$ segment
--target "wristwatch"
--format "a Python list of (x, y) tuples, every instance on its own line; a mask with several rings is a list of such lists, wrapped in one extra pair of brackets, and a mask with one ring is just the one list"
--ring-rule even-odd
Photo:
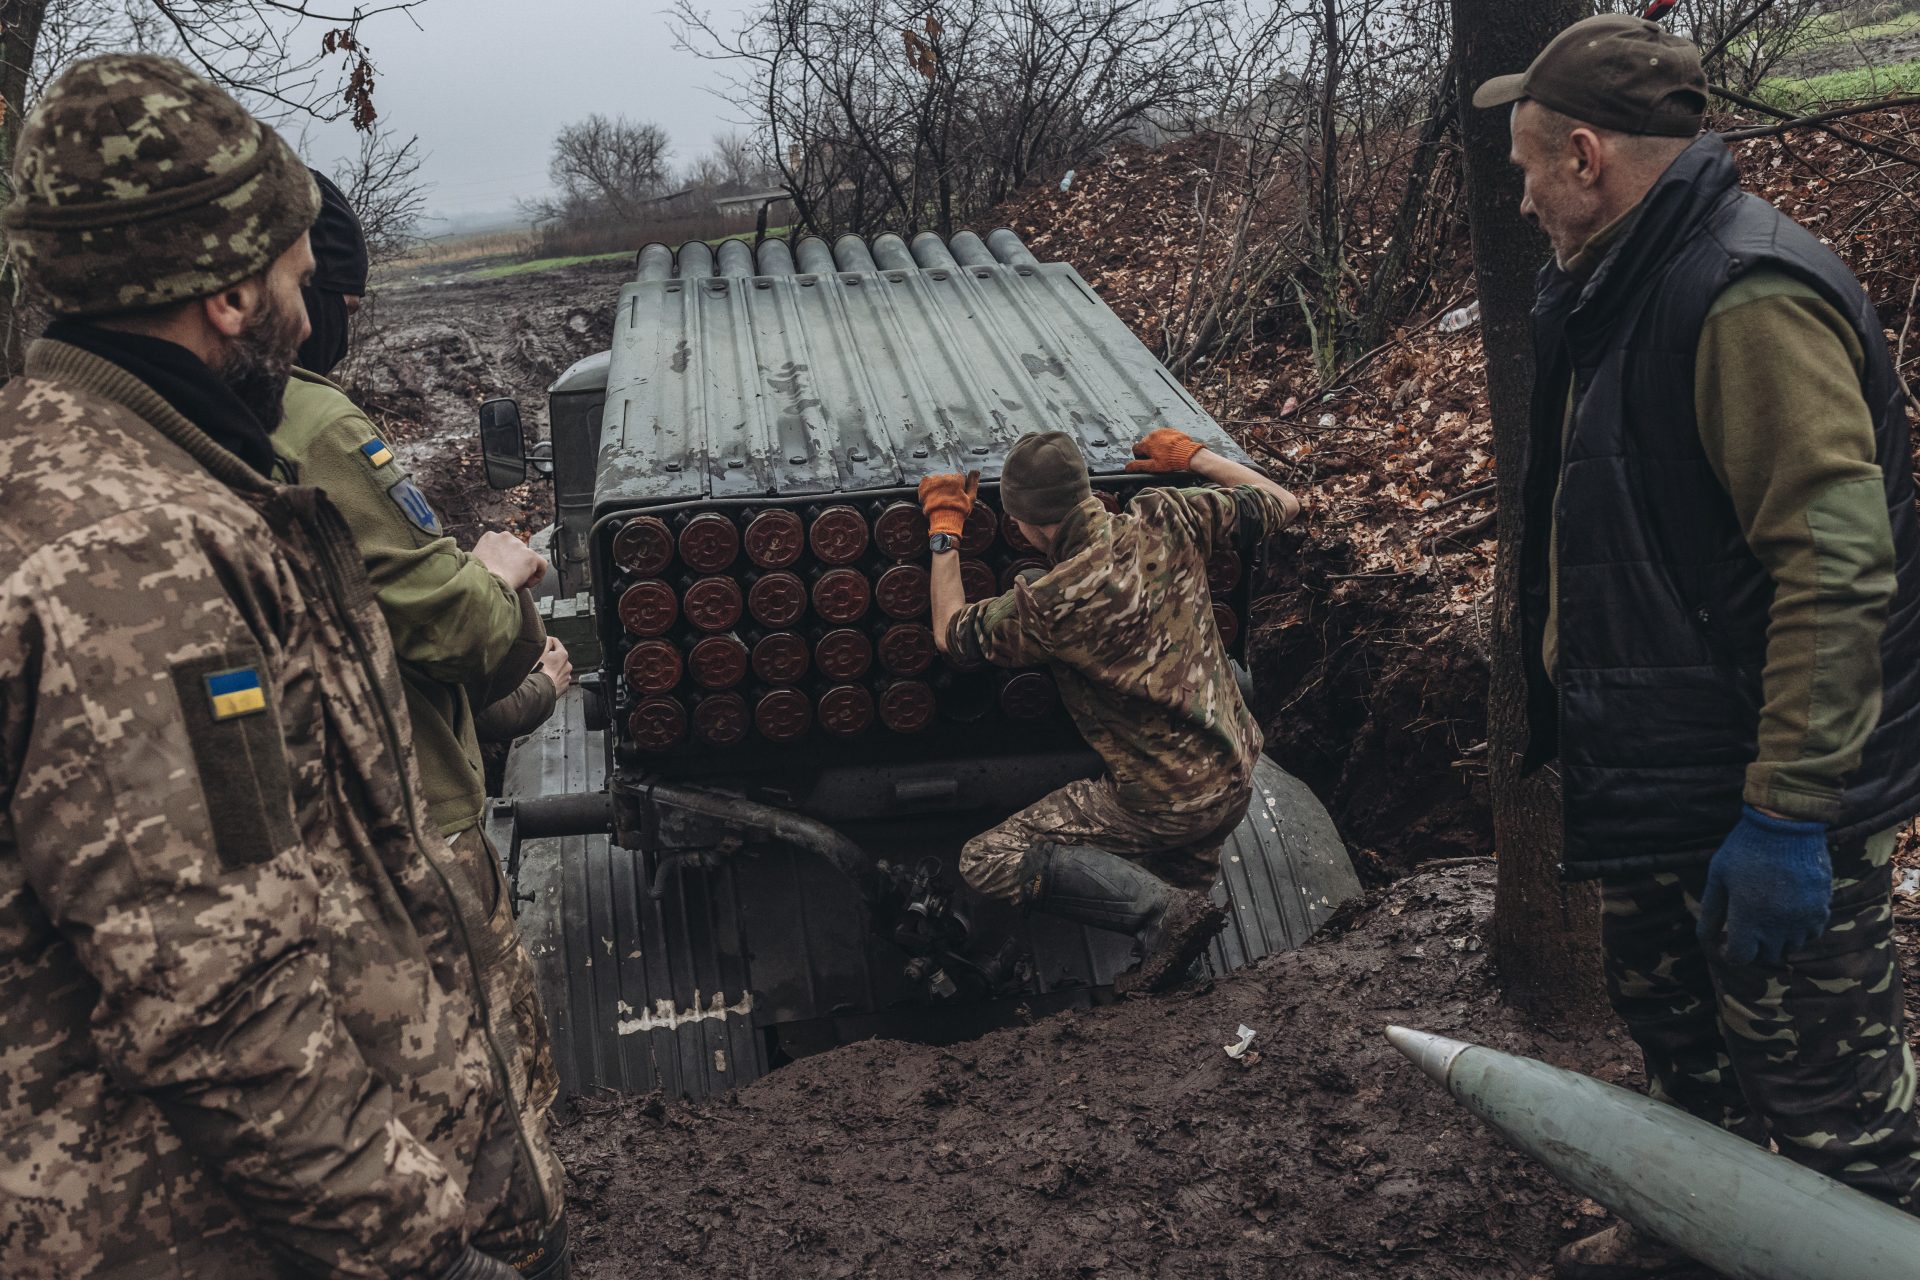
[(958, 550), (958, 539), (952, 534), (943, 532), (930, 535), (929, 540), (930, 551), (934, 554), (941, 554)]

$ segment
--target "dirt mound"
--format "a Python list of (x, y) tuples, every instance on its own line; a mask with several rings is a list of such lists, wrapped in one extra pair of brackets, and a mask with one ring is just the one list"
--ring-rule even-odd
[[(1556, 1244), (1593, 1226), (1598, 1214), (1479, 1126), (1385, 1042), (1380, 1029), (1399, 1021), (1624, 1080), (1637, 1060), (1617, 1037), (1542, 1033), (1497, 1004), (1482, 936), (1492, 901), (1490, 863), (1414, 876), (1384, 891), (1343, 930), (1193, 994), (1056, 1016), (951, 1049), (870, 1041), (796, 1063), (727, 1100), (686, 1107), (645, 1099), (579, 1103), (557, 1136), (571, 1181), (570, 1213), (583, 1275), (1158, 1276), (1421, 1277), (1425, 1280), (1538, 1276)], [(1237, 1063), (1222, 1051), (1242, 1023), (1257, 1030), (1256, 1059)]]

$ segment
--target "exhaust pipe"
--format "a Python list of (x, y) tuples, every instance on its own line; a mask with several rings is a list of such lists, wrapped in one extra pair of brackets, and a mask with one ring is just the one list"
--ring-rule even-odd
[(1391, 1043), (1478, 1117), (1569, 1185), (1703, 1264), (1738, 1280), (1843, 1280), (1909, 1274), (1920, 1255), (1920, 1220), (1659, 1101), (1550, 1065), (1396, 1025), (1385, 1032)]
[[(639, 792), (643, 805), (668, 807), (713, 822), (751, 840), (755, 838), (792, 845), (825, 860), (870, 901), (876, 889), (873, 865), (859, 846), (829, 825), (799, 813), (725, 793), (656, 782)], [(509, 854), (509, 878), (517, 878), (520, 844), (524, 840), (583, 835), (616, 835), (616, 801), (609, 791), (494, 801), (493, 821), (511, 820), (514, 838)], [(702, 857), (729, 856), (732, 850), (707, 850)]]

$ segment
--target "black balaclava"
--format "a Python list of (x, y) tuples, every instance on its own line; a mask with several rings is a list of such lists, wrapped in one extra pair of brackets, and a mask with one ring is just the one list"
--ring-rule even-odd
[(297, 363), (302, 368), (325, 376), (348, 354), (349, 320), (345, 297), (365, 295), (369, 268), (368, 251), (358, 219), (346, 197), (333, 182), (316, 170), (312, 172), (321, 193), (321, 212), (309, 235), (316, 265), (313, 283), (302, 289), (312, 333), (300, 349)]

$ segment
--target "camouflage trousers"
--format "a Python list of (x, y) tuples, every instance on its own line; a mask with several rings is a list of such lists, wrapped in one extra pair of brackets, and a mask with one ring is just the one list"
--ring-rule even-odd
[[(466, 918), (487, 921), (482, 935), (472, 939), (513, 1102), (541, 1150), (535, 1158), (553, 1162), (548, 1143), (551, 1111), (558, 1093), (558, 1076), (532, 961), (521, 940), (499, 854), (478, 825), (447, 839), (453, 852), (456, 892), (467, 899)], [(558, 1176), (553, 1177), (546, 1221), (528, 1221), (506, 1208), (494, 1214), (475, 1237), (476, 1246), (511, 1259), (536, 1250), (563, 1214)]]
[(1920, 1121), (1915, 1112), (1916, 1065), (1905, 1042), (1901, 979), (1892, 937), (1891, 862), (1894, 832), (1832, 850), (1835, 889), (1827, 932), (1777, 965), (1734, 966), (1697, 941), (1695, 931), (1707, 867), (1604, 881), (1602, 929), (1610, 999), (1645, 1055), (1651, 1095), (1762, 1144), (1771, 1138), (1787, 1157), (1904, 1210), (1920, 1209)]
[(971, 888), (985, 897), (1014, 901), (1021, 895), (1023, 866), (1030, 852), (1042, 842), (1090, 846), (1131, 859), (1177, 887), (1207, 890), (1217, 875), (1222, 845), (1246, 814), (1251, 795), (1250, 788), (1239, 789), (1191, 814), (1138, 814), (1122, 804), (1110, 779), (1103, 778), (1069, 783), (966, 843), (960, 858), (960, 872)]

